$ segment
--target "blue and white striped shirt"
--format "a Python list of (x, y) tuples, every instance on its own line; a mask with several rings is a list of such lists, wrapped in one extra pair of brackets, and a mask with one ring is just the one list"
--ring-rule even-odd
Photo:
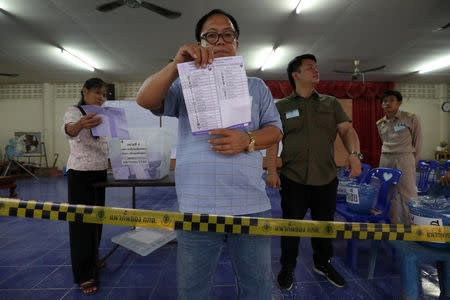
[[(211, 149), (208, 140), (215, 137), (208, 135), (193, 136), (191, 130), (180, 81), (178, 78), (170, 88), (164, 100), (164, 112), (152, 111), (157, 115), (164, 115), (178, 118), (178, 138), (175, 175), (176, 188), (180, 212), (228, 215), (239, 215), (250, 214), (265, 211), (271, 208), (265, 189), (265, 183), (262, 177), (262, 155), (259, 150), (251, 153), (243, 152), (233, 155), (226, 155), (220, 154)], [(255, 78), (248, 78), (249, 92), (252, 97), (251, 120), (250, 126), (239, 129), (245, 131), (254, 131), (269, 125), (274, 125), (282, 130), (281, 121), (270, 91), (261, 79)]]

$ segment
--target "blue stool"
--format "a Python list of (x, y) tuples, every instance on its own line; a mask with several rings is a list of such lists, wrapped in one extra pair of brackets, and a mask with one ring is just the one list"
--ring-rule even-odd
[(424, 261), (438, 261), (438, 273), (440, 289), (443, 295), (450, 295), (450, 252), (445, 249), (436, 248), (423, 246), (415, 242), (401, 241), (387, 241), (396, 250), (397, 256), (400, 258), (401, 268), (400, 272), (402, 285), (402, 299), (413, 300), (419, 299), (419, 279), (418, 264)]

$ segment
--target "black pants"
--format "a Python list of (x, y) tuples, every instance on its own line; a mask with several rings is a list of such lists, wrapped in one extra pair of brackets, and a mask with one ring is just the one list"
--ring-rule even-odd
[[(79, 284), (92, 279), (97, 279), (98, 248), (101, 239), (102, 229), (102, 224), (93, 224), (69, 222), (70, 244), (72, 269), (74, 278), (74, 282)], [(100, 188), (96, 190), (92, 187), (93, 182), (106, 181), (106, 170), (100, 171), (82, 171), (70, 170), (67, 172), (68, 178), (68, 200), (69, 204), (82, 204), (89, 205), (104, 206), (105, 202), (105, 188)]]
[[(311, 219), (321, 221), (333, 221), (336, 207), (336, 197), (338, 182), (337, 177), (330, 184), (319, 186), (303, 185), (290, 180), (281, 175), (281, 203), (283, 219), (303, 219), (308, 209), (311, 209)], [(287, 237), (281, 236), (281, 244), (282, 254), (280, 260), (282, 266), (295, 268), (300, 238), (296, 237)], [(311, 238), (311, 242), (313, 250), (313, 259), (316, 264), (322, 264), (328, 261), (333, 256), (332, 239), (322, 238)]]

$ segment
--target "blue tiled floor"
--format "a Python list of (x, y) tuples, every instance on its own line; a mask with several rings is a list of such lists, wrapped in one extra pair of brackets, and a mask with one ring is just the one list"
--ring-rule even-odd
[[(79, 299), (84, 297), (72, 280), (67, 222), (19, 218), (0, 216), (0, 299)], [(398, 265), (390, 249), (385, 245), (380, 249), (374, 280), (366, 280), (370, 242), (366, 241), (359, 241), (358, 260), (356, 269), (352, 269), (345, 264), (346, 241), (335, 241), (333, 264), (340, 273), (346, 277), (348, 284), (344, 289), (336, 288), (323, 278), (312, 271), (312, 252), (309, 238), (302, 239), (296, 272), (294, 288), (288, 292), (281, 292), (276, 286), (276, 276), (280, 269), (279, 258), (280, 254), (279, 237), (272, 237), (272, 258), (274, 285), (272, 299), (401, 299), (401, 285)], [(101, 285), (98, 293), (87, 298), (92, 299), (176, 299), (176, 243), (169, 243), (144, 258), (129, 250), (119, 247), (108, 260), (106, 267), (101, 270)], [(18, 186), (17, 191), (19, 199), (59, 202), (67, 202), (66, 177), (44, 177), (38, 182), (31, 179), (22, 179), (17, 181)], [(140, 187), (136, 189), (137, 208), (175, 211), (177, 207), (174, 188), (168, 187), (148, 188)], [(217, 270), (213, 293), (214, 299), (236, 299), (233, 272), (225, 249)], [(439, 299), (439, 291), (436, 270), (431, 264), (421, 266), (422, 299)], [(131, 188), (107, 188), (107, 206), (131, 207)], [(101, 255), (106, 254), (113, 245), (111, 237), (129, 230), (128, 227), (105, 225), (100, 250)], [(272, 203), (274, 217), (281, 217), (280, 201), (278, 191), (267, 189)], [(0, 190), (0, 197), (8, 197), (8, 190)]]

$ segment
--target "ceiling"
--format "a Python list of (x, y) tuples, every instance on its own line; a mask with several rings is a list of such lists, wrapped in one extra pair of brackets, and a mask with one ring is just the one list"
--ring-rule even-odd
[[(301, 14), (295, 14), (292, 5), (293, 0), (147, 0), (152, 3), (183, 13), (179, 19), (168, 19), (144, 8), (132, 8), (123, 6), (107, 13), (98, 12), (95, 7), (111, 0), (0, 0), (0, 73), (18, 73), (17, 77), (0, 76), (0, 84), (12, 83), (81, 82), (90, 77), (98, 76), (109, 82), (130, 82), (141, 81), (167, 64), (182, 44), (195, 42), (194, 29), (197, 20), (211, 9), (220, 8), (229, 12), (237, 19), (241, 29), (238, 54), (244, 56), (248, 76), (256, 76), (264, 79), (286, 80), (285, 68), (291, 58), (304, 53), (313, 53), (317, 56), (322, 80), (351, 80), (351, 74), (337, 74), (334, 69), (353, 71), (353, 59), (359, 59), (361, 70), (386, 65), (383, 70), (365, 74), (365, 81), (377, 81), (450, 83), (450, 67), (426, 74), (416, 74), (420, 67), (434, 60), (450, 55), (450, 29), (431, 32), (435, 29), (450, 23), (450, 0), (307, 0)], [(91, 72), (73, 65), (60, 54), (61, 46), (94, 65), (97, 71)], [(259, 68), (262, 61), (273, 45), (279, 45), (281, 55), (278, 61), (262, 72)]]

